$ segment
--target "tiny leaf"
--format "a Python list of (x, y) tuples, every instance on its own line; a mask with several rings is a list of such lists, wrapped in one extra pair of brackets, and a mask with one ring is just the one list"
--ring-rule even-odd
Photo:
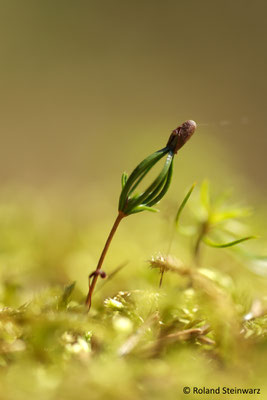
[(123, 172), (121, 179), (121, 183), (122, 189), (124, 188), (128, 178), (128, 174), (125, 172)]
[(241, 218), (251, 215), (251, 209), (247, 208), (235, 208), (231, 209), (220, 211), (215, 212), (211, 217), (210, 222), (214, 224), (217, 223), (230, 219)]
[(143, 211), (158, 212), (159, 212), (159, 210), (152, 207), (147, 206), (143, 205), (138, 205), (140, 206), (136, 206), (131, 212), (131, 214), (136, 213)]
[(192, 193), (196, 185), (196, 181), (191, 187), (190, 189), (187, 193), (185, 197), (179, 207), (175, 218), (175, 222), (176, 228), (178, 225), (178, 221), (179, 223), (180, 216), (184, 208)]
[(229, 247), (234, 246), (248, 240), (252, 239), (256, 239), (258, 237), (254, 236), (249, 236), (229, 242), (221, 244), (213, 242), (207, 238), (204, 238), (202, 239), (205, 244), (211, 247), (220, 248), (225, 248)]

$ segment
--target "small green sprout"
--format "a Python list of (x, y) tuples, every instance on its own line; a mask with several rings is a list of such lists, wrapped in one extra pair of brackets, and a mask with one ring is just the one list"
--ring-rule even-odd
[[(250, 209), (237, 206), (227, 205), (225, 196), (221, 195), (215, 200), (211, 199), (209, 182), (206, 180), (201, 183), (199, 199), (194, 205), (193, 211), (198, 223), (196, 226), (189, 229), (182, 228), (181, 231), (188, 232), (193, 235), (197, 235), (194, 247), (194, 254), (196, 261), (198, 258), (201, 244), (203, 243), (214, 248), (230, 248), (248, 240), (256, 238), (256, 236), (248, 235), (240, 238), (239, 235), (243, 233), (245, 226), (238, 220), (249, 215), (250, 215)], [(185, 198), (183, 204), (184, 206), (188, 198), (186, 197), (191, 195), (193, 187), (192, 187)], [(181, 207), (180, 205), (175, 221), (179, 218)]]
[[(196, 123), (189, 119), (172, 132), (166, 146), (162, 149), (153, 153), (143, 160), (133, 171), (129, 176), (124, 172), (121, 179), (122, 188), (119, 200), (118, 211), (118, 215), (108, 237), (95, 271), (90, 274), (89, 279), (89, 291), (86, 300), (86, 304), (89, 310), (91, 308), (92, 296), (98, 277), (106, 278), (106, 274), (101, 268), (110, 244), (115, 233), (121, 221), (124, 217), (144, 211), (159, 211), (152, 207), (159, 202), (167, 192), (171, 182), (173, 170), (173, 162), (174, 156), (183, 145), (188, 141), (195, 131), (196, 127)], [(159, 161), (166, 156), (164, 165), (160, 173), (148, 187), (140, 194), (136, 193), (136, 190), (147, 174), (155, 165)]]
[[(201, 242), (211, 247), (218, 248), (226, 248), (234, 246), (251, 239), (257, 238), (254, 236), (247, 236), (239, 238), (234, 238), (240, 229), (236, 229), (233, 224), (229, 227), (228, 221), (235, 220), (250, 215), (250, 210), (246, 208), (233, 206), (227, 206), (224, 204), (220, 204), (220, 198), (213, 202), (210, 195), (209, 182), (205, 180), (201, 185), (200, 194), (200, 200), (202, 208), (204, 212), (202, 221), (195, 247), (195, 255), (197, 258), (199, 251), (199, 247)], [(224, 237), (229, 237), (233, 236), (233, 240), (229, 240), (218, 243), (211, 239), (217, 237), (222, 240), (225, 240)]]

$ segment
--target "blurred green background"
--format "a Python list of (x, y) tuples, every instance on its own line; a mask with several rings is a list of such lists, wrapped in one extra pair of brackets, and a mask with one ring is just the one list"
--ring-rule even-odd
[[(93, 257), (84, 264), (95, 264), (102, 244), (115, 215), (120, 188), (120, 177), (123, 170), (130, 172), (136, 164), (149, 154), (164, 146), (172, 130), (187, 119), (193, 119), (199, 124), (195, 135), (176, 157), (173, 183), (161, 206), (163, 212), (157, 217), (145, 213), (143, 217), (130, 218), (126, 225), (135, 238), (133, 246), (144, 247), (142, 233), (147, 223), (151, 224), (151, 231), (156, 233), (146, 251), (142, 253), (142, 259), (157, 249), (160, 243), (167, 248), (168, 236), (165, 241), (161, 221), (172, 217), (186, 189), (195, 181), (199, 183), (206, 177), (211, 180), (215, 191), (234, 188), (234, 194), (242, 204), (257, 207), (259, 225), (265, 213), (264, 196), (266, 192), (266, 114), (265, 109), (266, 87), (266, 56), (265, 47), (267, 27), (265, 23), (265, 1), (246, 2), (242, 1), (168, 1), (152, 1), (22, 1), (1, 2), (0, 45), (1, 52), (0, 185), (0, 198), (3, 204), (2, 214), (7, 224), (14, 216), (16, 206), (27, 208), (34, 222), (32, 235), (47, 222), (52, 244), (57, 248), (68, 232), (76, 239), (81, 224), (91, 232), (83, 244)], [(59, 227), (58, 240), (54, 240), (56, 225), (62, 222), (69, 227)], [(51, 251), (51, 246), (40, 239), (40, 246)], [(47, 260), (46, 264), (53, 270), (55, 261)], [(60, 261), (65, 250), (64, 246), (58, 256)], [(21, 221), (22, 238), (26, 237), (23, 226)], [(122, 257), (120, 252), (114, 251), (120, 261)], [(84, 266), (81, 273), (82, 277), (88, 267)], [(6, 204), (13, 209), (7, 213)], [(118, 250), (122, 247), (118, 238)]]
[[(170, 227), (180, 201), (194, 181), (210, 180), (212, 193), (233, 190), (233, 203), (239, 206), (251, 206), (257, 211), (247, 226), (237, 225), (241, 235), (260, 233), (262, 238), (247, 246), (259, 255), (266, 255), (266, 127), (266, 33), (266, 1), (194, 1), (190, 0), (140, 1), (99, 0), (95, 1), (21, 1), (0, 1), (0, 115), (0, 306), (0, 368), (11, 365), (8, 374), (4, 368), (0, 389), (9, 399), (40, 398), (74, 398), (78, 387), (68, 378), (74, 376), (80, 386), (79, 399), (87, 398), (92, 386), (95, 398), (132, 398), (145, 393), (154, 399), (161, 398), (171, 389), (167, 398), (176, 399), (183, 385), (204, 384), (259, 385), (263, 382), (266, 348), (266, 321), (253, 325), (247, 336), (265, 337), (244, 345), (231, 336), (232, 316), (228, 315), (218, 324), (216, 307), (209, 312), (220, 341), (214, 353), (200, 353), (193, 347), (174, 346), (165, 358), (143, 360), (140, 354), (128, 361), (117, 357), (117, 349), (129, 334), (120, 331), (110, 310), (103, 311), (103, 300), (121, 290), (158, 290), (158, 273), (147, 268), (146, 260), (154, 253), (168, 251), (171, 236)], [(176, 157), (172, 185), (159, 207), (162, 213), (132, 216), (122, 223), (105, 262), (105, 269), (108, 273), (126, 261), (127, 266), (96, 295), (94, 315), (88, 318), (75, 311), (83, 303), (87, 288), (87, 275), (94, 269), (107, 234), (116, 215), (121, 173), (132, 170), (143, 158), (165, 145), (172, 130), (188, 119), (194, 119), (198, 125), (196, 133)], [(233, 297), (234, 311), (241, 320), (258, 298), (263, 310), (266, 305), (266, 256), (258, 274), (219, 250), (204, 250), (203, 268), (211, 269), (218, 281), (228, 282), (225, 292)], [(92, 331), (100, 342), (92, 343), (93, 355), (79, 355), (66, 359), (65, 332), (77, 329), (79, 339), (85, 340), (85, 330)], [(188, 301), (184, 284), (168, 273), (164, 285), (168, 306), (173, 314)], [(76, 280), (75, 304), (58, 313), (57, 299), (61, 296), (62, 286)], [(192, 243), (180, 237), (173, 243), (172, 252), (187, 263), (191, 263)], [(15, 307), (30, 303), (25, 316), (23, 310), (6, 317), (4, 306)], [(135, 312), (143, 318), (150, 303), (142, 300)], [(115, 381), (112, 374), (115, 369), (121, 371)], [(216, 364), (221, 356), (225, 369)], [(233, 356), (231, 345), (241, 353)], [(148, 342), (158, 336), (148, 333)]]
[(190, 0), (142, 1), (27, 1), (1, 1), (0, 32), (1, 65), (0, 174), (2, 183), (39, 185), (43, 183), (83, 187), (100, 182), (105, 191), (113, 177), (118, 177), (123, 169), (131, 169), (134, 163), (165, 143), (170, 131), (187, 119), (194, 119), (199, 125), (197, 136), (181, 154), (180, 176), (187, 170), (190, 180), (209, 175), (211, 168), (214, 176), (221, 174), (216, 167), (226, 168), (228, 183), (233, 184), (228, 168), (230, 162), (233, 173), (237, 173), (261, 190), (266, 190), (266, 96), (266, 1), (194, 1)]

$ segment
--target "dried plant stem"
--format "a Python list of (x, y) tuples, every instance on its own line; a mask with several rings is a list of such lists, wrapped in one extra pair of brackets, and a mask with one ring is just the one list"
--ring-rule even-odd
[(159, 288), (161, 288), (164, 274), (164, 269), (162, 269), (161, 272), (159, 284)]
[(86, 306), (88, 307), (88, 311), (90, 310), (92, 301), (92, 297), (94, 289), (96, 285), (99, 274), (98, 273), (101, 269), (103, 263), (107, 252), (114, 235), (121, 221), (125, 216), (124, 212), (119, 211), (118, 215), (113, 225), (102, 252), (99, 260), (94, 274), (92, 275), (93, 277), (92, 281), (89, 286), (89, 291), (86, 300)]

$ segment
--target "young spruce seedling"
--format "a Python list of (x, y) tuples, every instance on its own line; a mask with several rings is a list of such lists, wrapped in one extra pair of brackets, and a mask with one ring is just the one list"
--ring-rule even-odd
[[(189, 119), (172, 132), (166, 146), (162, 149), (150, 155), (139, 164), (137, 166), (129, 176), (124, 172), (122, 176), (122, 188), (119, 200), (118, 214), (106, 242), (97, 265), (96, 270), (89, 275), (89, 291), (86, 300), (86, 304), (89, 311), (91, 307), (93, 291), (97, 282), (98, 277), (105, 278), (106, 274), (101, 268), (107, 252), (114, 235), (121, 221), (124, 217), (144, 211), (157, 211), (153, 206), (159, 202), (166, 193), (170, 185), (173, 171), (173, 162), (174, 156), (183, 145), (188, 141), (195, 131), (196, 127), (196, 123)], [(167, 156), (165, 163), (161, 171), (154, 181), (150, 184), (146, 190), (140, 194), (134, 193), (137, 188), (147, 174), (156, 163), (165, 156)]]

